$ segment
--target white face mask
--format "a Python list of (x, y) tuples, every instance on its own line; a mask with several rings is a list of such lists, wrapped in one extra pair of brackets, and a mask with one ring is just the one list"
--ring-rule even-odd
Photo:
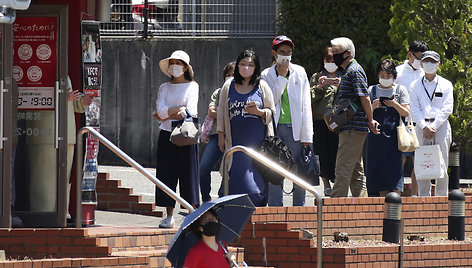
[(286, 60), (290, 62), (291, 60), (291, 56), (285, 56), (277, 54), (277, 60), (276, 58), (277, 63), (281, 64), (284, 60)]
[(379, 78), (379, 81), (380, 85), (386, 88), (391, 86), (392, 85), (394, 81), (393, 78), (385, 79)]
[(424, 72), (427, 74), (431, 74), (436, 73), (437, 69), (437, 63), (427, 62), (423, 62), (422, 64)]
[(170, 65), (168, 68), (168, 72), (174, 77), (179, 77), (183, 74), (184, 74), (183, 66), (178, 65), (174, 64), (175, 65)]
[(327, 72), (332, 73), (334, 73), (338, 68), (338, 66), (334, 63), (324, 63), (324, 68), (325, 68)]
[(421, 67), (421, 61), (417, 59), (414, 59), (413, 64), (412, 62), (412, 67), (417, 70), (419, 70)]

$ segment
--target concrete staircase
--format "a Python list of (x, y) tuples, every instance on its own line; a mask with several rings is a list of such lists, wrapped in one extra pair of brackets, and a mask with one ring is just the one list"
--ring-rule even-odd
[(121, 187), (121, 181), (116, 179), (111, 179), (109, 173), (99, 173), (98, 175), (96, 187), (97, 199), (97, 209), (107, 211), (120, 212), (158, 217), (162, 217), (163, 213), (155, 210), (155, 204), (142, 202), (142, 196), (140, 195), (133, 194), (133, 188)]

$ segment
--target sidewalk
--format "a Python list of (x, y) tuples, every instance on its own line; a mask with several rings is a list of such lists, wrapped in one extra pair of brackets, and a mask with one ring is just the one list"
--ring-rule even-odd
[[(110, 173), (112, 179), (121, 180), (121, 185), (124, 187), (128, 187), (133, 189), (133, 194), (137, 194), (143, 197), (142, 201), (150, 203), (154, 202), (154, 197), (155, 185), (144, 176), (133, 168), (129, 167), (115, 166), (99, 166), (98, 171), (102, 173)], [(161, 218), (131, 214), (102, 211), (97, 210), (95, 213), (95, 224), (100, 225), (124, 225), (147, 226), (157, 226), (161, 220)], [(217, 192), (221, 184), (221, 177), (219, 172), (214, 171), (212, 174), (211, 196), (213, 200), (218, 198)], [(180, 210), (178, 205), (174, 212), (174, 216), (176, 220), (176, 226), (180, 226), (183, 219), (187, 214), (187, 210), (181, 208)], [(292, 206), (292, 194), (284, 194), (284, 206)], [(314, 197), (311, 193), (307, 193), (306, 202), (306, 206), (314, 206)], [(292, 182), (285, 180), (284, 189), (289, 193), (292, 189)], [(323, 197), (323, 186), (321, 185), (314, 187)], [(146, 168), (146, 170), (152, 174), (156, 175), (156, 170), (152, 168)], [(165, 208), (160, 207), (156, 207), (156, 210), (165, 212)]]

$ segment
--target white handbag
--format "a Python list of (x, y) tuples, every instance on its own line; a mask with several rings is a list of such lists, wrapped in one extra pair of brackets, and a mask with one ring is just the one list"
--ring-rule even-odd
[(440, 148), (440, 146), (436, 144), (437, 145), (424, 145), (419, 147), (415, 152), (414, 167), (415, 174), (417, 180), (424, 180), (439, 179), (445, 177), (445, 165)]
[(420, 147), (418, 139), (416, 133), (416, 128), (413, 124), (412, 122), (411, 115), (409, 115), (407, 125), (404, 124), (400, 116), (399, 122), (400, 120), (399, 125), (397, 128), (398, 146), (398, 150), (402, 152), (413, 152), (418, 148)]

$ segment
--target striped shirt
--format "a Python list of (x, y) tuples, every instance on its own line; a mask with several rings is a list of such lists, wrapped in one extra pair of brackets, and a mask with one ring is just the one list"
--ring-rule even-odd
[(341, 81), (338, 90), (338, 98), (339, 100), (351, 98), (358, 106), (358, 109), (353, 119), (346, 124), (340, 131), (351, 130), (359, 132), (368, 133), (369, 132), (367, 123), (367, 119), (364, 111), (361, 104), (359, 96), (369, 96), (368, 90), (367, 77), (362, 67), (358, 63), (354, 58), (348, 65), (345, 70), (341, 77)]

